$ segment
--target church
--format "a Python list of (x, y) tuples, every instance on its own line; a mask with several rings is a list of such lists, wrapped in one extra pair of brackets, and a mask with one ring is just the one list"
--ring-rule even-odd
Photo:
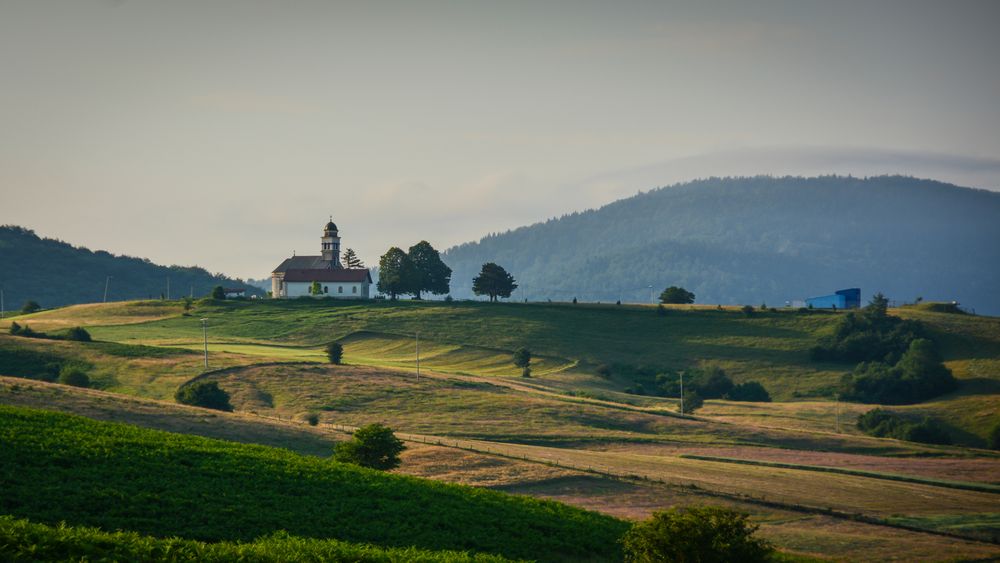
[[(372, 281), (368, 268), (351, 269), (343, 267), (340, 260), (340, 240), (337, 227), (331, 219), (325, 226), (321, 240), (321, 256), (293, 256), (283, 261), (272, 273), (272, 298), (314, 297), (328, 297), (352, 299), (369, 299)], [(315, 295), (312, 290), (314, 283), (319, 283), (320, 293)]]

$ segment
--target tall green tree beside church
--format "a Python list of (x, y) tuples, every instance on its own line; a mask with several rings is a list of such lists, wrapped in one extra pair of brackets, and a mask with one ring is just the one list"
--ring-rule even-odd
[(352, 248), (347, 248), (342, 257), (342, 263), (345, 268), (350, 269), (361, 269), (365, 267), (363, 262)]
[(380, 258), (379, 267), (379, 280), (377, 286), (379, 292), (389, 295), (392, 300), (397, 299), (398, 295), (412, 292), (415, 277), (413, 264), (408, 254), (398, 247), (392, 247)]
[(450, 290), (450, 282), (452, 271), (440, 258), (439, 252), (427, 241), (421, 241), (410, 248), (408, 254), (414, 269), (413, 285), (409, 291), (417, 299), (421, 299), (421, 292), (426, 291), (436, 295), (447, 294)]

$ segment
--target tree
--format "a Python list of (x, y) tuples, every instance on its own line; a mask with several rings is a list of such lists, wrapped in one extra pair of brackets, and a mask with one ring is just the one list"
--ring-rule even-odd
[(411, 292), (414, 282), (414, 270), (412, 262), (407, 254), (401, 249), (397, 247), (392, 247), (380, 258), (379, 267), (379, 280), (377, 286), (378, 290), (382, 293), (388, 294), (392, 300), (396, 300), (398, 295)]
[(21, 314), (28, 314), (36, 312), (41, 310), (41, 306), (35, 300), (30, 300), (25, 302), (21, 309)]
[(491, 262), (483, 264), (480, 274), (473, 279), (473, 292), (477, 295), (489, 295), (491, 303), (497, 301), (498, 297), (506, 298), (510, 297), (511, 293), (518, 287), (513, 277), (503, 267)]
[(697, 391), (703, 398), (710, 399), (720, 399), (733, 388), (734, 385), (732, 381), (722, 368), (715, 366), (703, 369), (693, 370), (690, 372), (693, 376), (690, 380), (690, 388)]
[(60, 371), (58, 381), (63, 384), (78, 387), (86, 388), (90, 386), (90, 380), (87, 374), (79, 367), (66, 365)]
[(343, 355), (343, 348), (341, 344), (337, 342), (332, 342), (326, 346), (326, 352), (330, 363), (338, 365), (341, 364)]
[(347, 248), (342, 257), (342, 262), (344, 267), (350, 269), (361, 269), (365, 268), (364, 264), (352, 248)]
[(670, 286), (661, 293), (659, 297), (661, 303), (668, 304), (689, 304), (694, 302), (695, 298), (695, 294), (681, 287), (675, 286)]
[(218, 300), (225, 300), (225, 289), (220, 285), (218, 285), (213, 288), (211, 295), (212, 298)]
[(233, 408), (229, 401), (229, 395), (219, 387), (217, 382), (207, 382), (203, 381), (180, 387), (175, 394), (175, 400), (179, 403), (206, 408), (231, 412)]
[(414, 269), (414, 279), (411, 291), (417, 299), (421, 299), (421, 292), (425, 291), (438, 295), (449, 293), (452, 270), (440, 259), (440, 253), (426, 241), (421, 241), (410, 248), (408, 254)]
[(702, 396), (694, 389), (685, 389), (683, 397), (683, 414), (689, 414), (702, 407), (704, 403)]
[(531, 377), (531, 372), (530, 365), (532, 356), (531, 351), (523, 347), (513, 353), (513, 363), (522, 369), (522, 377)]
[(310, 294), (316, 296), (323, 295), (323, 290), (322, 285), (317, 281), (313, 281), (310, 287)]
[(69, 329), (66, 335), (66, 339), (75, 341), (84, 342), (91, 342), (92, 338), (90, 334), (87, 330), (79, 326)]
[(626, 562), (641, 563), (665, 561), (707, 563), (741, 562), (752, 563), (769, 561), (774, 548), (767, 541), (754, 536), (759, 526), (752, 525), (747, 514), (721, 507), (709, 506), (690, 506), (655, 512), (650, 519), (633, 525), (622, 539)]
[(399, 454), (406, 449), (402, 442), (396, 437), (391, 429), (381, 424), (376, 423), (362, 427), (355, 431), (351, 440), (337, 444), (334, 451), (334, 459), (339, 462), (350, 463), (378, 470), (389, 470), (400, 466)]
[(13, 320), (9, 328), (9, 333), (12, 335), (18, 335), (21, 333), (22, 329), (21, 325)]
[(771, 402), (771, 397), (765, 388), (758, 381), (747, 381), (736, 385), (726, 393), (724, 398), (731, 401), (764, 402)]

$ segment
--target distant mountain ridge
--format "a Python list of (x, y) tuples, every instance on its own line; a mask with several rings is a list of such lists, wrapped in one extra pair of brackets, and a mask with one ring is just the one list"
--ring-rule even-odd
[(26, 300), (35, 300), (46, 308), (78, 303), (97, 302), (103, 299), (107, 275), (112, 277), (108, 286), (108, 300), (145, 299), (166, 296), (168, 277), (170, 281), (170, 296), (175, 298), (193, 293), (196, 297), (206, 296), (217, 285), (246, 289), (248, 294), (263, 294), (261, 290), (245, 283), (219, 274), (212, 274), (200, 267), (163, 266), (152, 263), (148, 259), (125, 256), (116, 256), (102, 250), (94, 251), (58, 240), (40, 237), (32, 230), (17, 226), (5, 225), (0, 227), (0, 286), (4, 291), (5, 308), (9, 311), (19, 309)]
[(984, 314), (1000, 314), (1000, 193), (902, 176), (862, 178), (835, 176), (808, 177), (760, 177), (709, 178), (656, 189), (595, 209), (571, 214), (450, 248), (442, 256), (453, 270), (452, 294), (457, 298), (471, 296), (471, 280), (483, 262), (495, 261), (513, 273), (521, 286), (514, 299), (533, 299), (648, 302), (666, 286), (680, 285), (696, 293), (698, 303), (783, 305), (786, 301), (828, 293), (844, 287), (862, 287), (864, 300), (878, 290), (898, 301), (925, 299), (955, 300)]

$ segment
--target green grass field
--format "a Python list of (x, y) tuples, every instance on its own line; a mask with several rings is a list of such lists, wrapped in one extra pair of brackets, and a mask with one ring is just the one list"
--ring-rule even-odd
[(50, 525), (62, 522), (111, 530), (123, 529), (160, 537), (176, 536), (201, 541), (249, 541), (281, 529), (296, 536), (435, 550), (466, 550), (542, 560), (615, 560), (621, 556), (616, 541), (628, 526), (624, 521), (550, 502), (393, 475), (296, 454), (281, 449), (244, 445), (90, 420), (69, 415), (12, 407), (0, 407), (0, 473), (3, 479), (0, 512)]

